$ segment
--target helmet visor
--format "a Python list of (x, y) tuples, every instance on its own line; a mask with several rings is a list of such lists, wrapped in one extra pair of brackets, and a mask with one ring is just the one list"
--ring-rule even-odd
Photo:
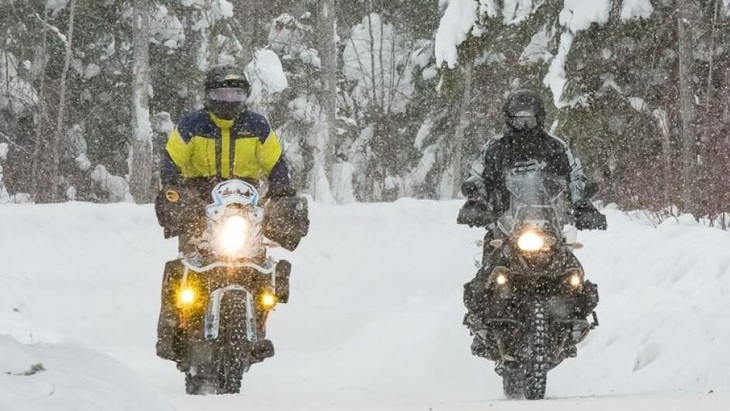
[[(532, 115), (518, 115), (510, 117), (510, 123), (513, 128), (517, 130), (528, 130), (536, 128), (538, 126), (538, 122), (536, 116)], [(522, 114), (521, 112), (517, 114)]]
[(208, 97), (212, 100), (226, 102), (241, 103), (245, 102), (248, 97), (248, 93), (244, 88), (225, 87), (221, 88), (213, 88), (208, 91)]

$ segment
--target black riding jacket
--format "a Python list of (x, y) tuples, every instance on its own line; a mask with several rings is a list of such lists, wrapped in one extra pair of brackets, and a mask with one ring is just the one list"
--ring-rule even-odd
[(511, 131), (490, 140), (484, 147), (471, 166), (470, 175), (466, 182), (476, 183), (477, 192), (465, 193), (470, 199), (483, 200), (497, 213), (503, 212), (509, 205), (509, 194), (505, 185), (505, 178), (508, 172), (521, 168), (535, 168), (566, 179), (570, 192), (570, 199), (574, 204), (584, 199), (586, 180), (580, 161), (573, 156), (567, 144), (561, 140), (540, 129), (528, 134), (519, 133)]

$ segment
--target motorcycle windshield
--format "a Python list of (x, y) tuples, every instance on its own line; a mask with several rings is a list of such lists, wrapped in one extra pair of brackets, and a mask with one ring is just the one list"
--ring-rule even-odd
[(505, 232), (511, 233), (525, 223), (541, 227), (552, 226), (560, 232), (566, 221), (563, 204), (563, 193), (568, 185), (565, 179), (540, 171), (527, 171), (507, 174), (505, 183), (510, 195), (510, 206), (499, 222)]

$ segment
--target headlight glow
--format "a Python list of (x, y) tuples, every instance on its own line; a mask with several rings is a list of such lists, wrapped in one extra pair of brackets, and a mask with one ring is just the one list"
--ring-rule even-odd
[(261, 302), (262, 306), (266, 309), (270, 309), (274, 307), (277, 303), (277, 299), (275, 295), (271, 292), (270, 291), (266, 291), (262, 294), (261, 298)]
[(496, 283), (496, 285), (501, 286), (507, 284), (509, 280), (509, 276), (510, 272), (507, 268), (502, 266), (499, 266), (494, 268), (494, 269), (490, 276), (490, 281)]
[(577, 268), (572, 268), (567, 271), (567, 281), (570, 286), (574, 288), (580, 288), (583, 284), (583, 273), (581, 269)]
[(517, 243), (518, 247), (523, 251), (532, 252), (540, 251), (545, 245), (546, 241), (544, 234), (540, 232), (533, 230), (527, 230), (521, 234), (518, 238)]
[(184, 287), (179, 291), (178, 298), (178, 302), (181, 307), (188, 306), (194, 303), (196, 299), (196, 294), (194, 289), (190, 287)]
[(246, 243), (246, 236), (248, 225), (248, 221), (242, 216), (238, 215), (234, 215), (227, 218), (223, 223), (220, 233), (220, 243), (225, 253), (230, 254), (234, 254), (240, 251)]

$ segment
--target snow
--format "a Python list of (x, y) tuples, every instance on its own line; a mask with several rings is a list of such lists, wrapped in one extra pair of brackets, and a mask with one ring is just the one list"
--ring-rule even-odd
[(157, 44), (161, 44), (172, 49), (176, 49), (185, 42), (185, 35), (183, 26), (180, 20), (164, 6), (157, 6), (155, 11), (151, 16), (149, 20), (151, 41)]
[(639, 112), (642, 112), (648, 109), (648, 106), (645, 100), (639, 97), (628, 97), (628, 100), (630, 104), (633, 109)]
[(84, 71), (83, 76), (83, 77), (88, 80), (96, 76), (101, 73), (101, 67), (96, 64), (92, 63), (90, 63), (90, 65), (89, 63)]
[(211, 14), (214, 21), (220, 20), (233, 17), (233, 5), (227, 0), (212, 0), (211, 5)]
[[(564, 0), (564, 7), (560, 14), (559, 19), (560, 24), (566, 27), (574, 33), (587, 29), (594, 23), (603, 24), (608, 21), (611, 5), (611, 0), (593, 0), (589, 1), (581, 0)], [(628, 0), (632, 2), (635, 0)]]
[(551, 89), (554, 105), (560, 109), (568, 104), (562, 101), (562, 95), (567, 81), (565, 69), (565, 64), (574, 39), (574, 34), (565, 31), (561, 36), (557, 54), (551, 62), (548, 72), (543, 81), (544, 85)]
[[(130, 369), (107, 355), (72, 342), (57, 344), (23, 344), (6, 335), (0, 335), (0, 405), (1, 409), (30, 411), (55, 410), (94, 411), (98, 410), (121, 411), (174, 410), (160, 394), (146, 387), (145, 383)], [(31, 375), (23, 375), (32, 372), (33, 365), (40, 365), (43, 369)]]
[(15, 114), (19, 114), (37, 104), (38, 100), (38, 96), (36, 91), (30, 83), (20, 78), (16, 69), (18, 66), (18, 60), (12, 53), (4, 52), (0, 52), (0, 109), (9, 109)]
[(533, 7), (533, 0), (508, 0), (504, 2), (503, 13), (504, 24), (518, 24), (528, 17), (532, 11)]
[(252, 85), (252, 96), (256, 96), (262, 92), (276, 93), (285, 90), (288, 86), (288, 82), (280, 60), (276, 53), (270, 50), (257, 50), (251, 62), (246, 68), (247, 73)]
[(421, 150), (424, 142), (431, 134), (432, 128), (433, 130), (434, 124), (433, 119), (427, 118), (423, 122), (418, 131), (416, 137), (414, 141), (414, 146), (417, 150)]
[(621, 15), (621, 20), (647, 19), (650, 17), (654, 10), (650, 0), (624, 0), (622, 4)]
[(312, 30), (301, 24), (290, 14), (283, 14), (274, 19), (269, 32), (268, 39), (268, 43), (273, 51), (283, 56), (294, 56), (305, 52), (305, 48), (306, 35)]
[(321, 59), (317, 50), (311, 48), (302, 51), (299, 55), (299, 59), (304, 63), (312, 66), (318, 69), (321, 69)]
[(361, 106), (377, 106), (387, 113), (404, 113), (409, 99), (413, 92), (412, 73), (414, 62), (409, 58), (413, 51), (409, 49), (409, 40), (390, 23), (384, 20), (382, 16), (376, 13), (363, 17), (361, 23), (352, 28), (352, 32), (343, 52), (344, 75), (349, 80), (358, 83), (352, 93), (353, 97), (359, 101)]
[(549, 61), (553, 56), (549, 51), (549, 42), (553, 39), (553, 34), (544, 29), (537, 32), (532, 38), (530, 43), (525, 48), (519, 59), (519, 61), (523, 63), (534, 64), (544, 61)]
[(338, 161), (332, 165), (331, 178), (331, 191), (337, 204), (345, 204), (357, 202), (354, 196), (354, 192), (352, 184), (354, 171), (354, 166), (350, 163), (342, 161)]
[(446, 63), (450, 69), (456, 66), (458, 59), (457, 47), (466, 40), (476, 21), (478, 16), (479, 3), (473, 0), (451, 0), (448, 5), (440, 21), (439, 27), (435, 39), (435, 53), (438, 66)]
[[(134, 201), (130, 193), (128, 184), (124, 177), (112, 175), (104, 166), (99, 164), (94, 169), (91, 173), (90, 176), (92, 180), (103, 191), (107, 193), (111, 202), (117, 202), (121, 201), (130, 202)], [(85, 155), (76, 159), (78, 165), (82, 170), (90, 165)]]
[(46, 0), (46, 7), (51, 13), (55, 13), (59, 10), (66, 7), (69, 2), (69, 0)]
[[(285, 253), (293, 264), (291, 301), (273, 312), (267, 332), (276, 345), (277, 355), (252, 369), (244, 378), (242, 396), (192, 397), (184, 395), (183, 378), (173, 364), (156, 358), (153, 350), (163, 262), (176, 256), (176, 240), (163, 240), (152, 207), (129, 204), (94, 205), (81, 203), (0, 206), (0, 279), (0, 329), (6, 336), (0, 337), (0, 409), (42, 411), (99, 410), (230, 410), (253, 409), (262, 411), (343, 410), (439, 411), (516, 410), (566, 411), (725, 410), (730, 402), (730, 331), (724, 314), (730, 310), (730, 237), (723, 231), (699, 226), (687, 217), (667, 221), (654, 228), (639, 212), (628, 216), (609, 207), (606, 211), (610, 229), (605, 232), (579, 232), (578, 240), (586, 246), (577, 253), (591, 279), (599, 284), (601, 299), (598, 309), (601, 324), (580, 347), (577, 355), (549, 373), (547, 401), (505, 401), (490, 364), (470, 355), (468, 331), (462, 326), (462, 284), (471, 278), (482, 230), (454, 225), (460, 201), (441, 202), (404, 199), (389, 204), (311, 205), (311, 232), (294, 253)], [(40, 362), (46, 370), (31, 376), (17, 376)]]

